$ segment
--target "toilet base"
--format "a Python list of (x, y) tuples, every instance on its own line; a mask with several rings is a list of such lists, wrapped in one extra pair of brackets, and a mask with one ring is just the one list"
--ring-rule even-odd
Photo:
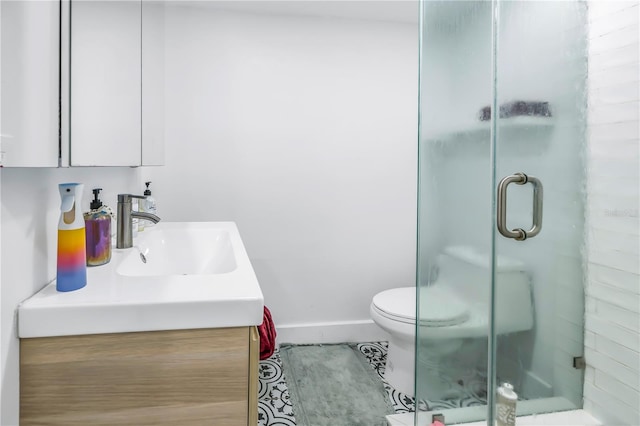
[(390, 339), (384, 376), (389, 385), (399, 392), (411, 396), (415, 394), (415, 346), (413, 341), (399, 341)]
[(415, 367), (415, 345), (413, 341), (390, 338), (384, 378), (395, 390), (411, 397), (415, 396), (416, 388), (416, 377), (418, 381), (418, 395), (423, 399), (434, 401), (459, 397), (463, 391), (462, 387), (449, 378), (451, 372), (445, 370), (445, 359), (461, 347), (462, 339), (444, 339), (440, 341), (429, 342), (426, 347), (421, 348), (421, 356), (418, 361), (418, 371), (416, 376)]
[(456, 399), (460, 398), (464, 391), (463, 387), (449, 379), (437, 366), (429, 366), (419, 365), (418, 380), (418, 394), (422, 400), (433, 401), (438, 401), (450, 399)]

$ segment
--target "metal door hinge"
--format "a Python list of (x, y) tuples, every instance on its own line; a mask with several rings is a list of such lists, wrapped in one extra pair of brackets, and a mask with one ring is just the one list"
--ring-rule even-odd
[(445, 425), (445, 417), (443, 414), (437, 413), (432, 415), (432, 423), (434, 423), (437, 421), (438, 421), (443, 425)]
[(586, 361), (583, 355), (578, 357), (574, 357), (573, 360), (573, 367), (576, 369), (585, 369), (586, 367)]

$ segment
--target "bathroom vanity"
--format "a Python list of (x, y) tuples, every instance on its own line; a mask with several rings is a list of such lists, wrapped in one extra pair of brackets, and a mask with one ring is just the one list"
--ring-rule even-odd
[(35, 338), (21, 339), (20, 372), (20, 425), (110, 425), (119, 424), (142, 425), (257, 425), (257, 402), (259, 338), (255, 327), (235, 327), (233, 328), (178, 330)]
[(193, 425), (240, 426), (257, 424), (257, 408), (259, 337), (256, 328), (263, 320), (263, 296), (235, 224), (231, 222), (187, 223), (160, 223), (142, 233), (131, 249), (114, 250), (110, 264), (88, 269), (87, 286), (79, 290), (65, 293), (57, 292), (54, 281), (20, 305), (18, 312), (18, 332), (20, 340), (20, 425), (108, 425), (119, 424), (142, 425)]

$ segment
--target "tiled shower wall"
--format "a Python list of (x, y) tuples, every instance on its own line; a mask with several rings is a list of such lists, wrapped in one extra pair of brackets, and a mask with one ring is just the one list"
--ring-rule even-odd
[(639, 104), (640, 96), (639, 29), (640, 1), (612, 1), (589, 1), (589, 110), (588, 209), (587, 218), (588, 240), (587, 260), (585, 356), (587, 363), (584, 390), (584, 408), (607, 425), (640, 425), (640, 420), (640, 354), (640, 257), (639, 182), (640, 178), (639, 149)]

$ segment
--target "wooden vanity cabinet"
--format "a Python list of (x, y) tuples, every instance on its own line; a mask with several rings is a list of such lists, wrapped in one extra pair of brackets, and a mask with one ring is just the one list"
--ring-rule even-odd
[(259, 337), (255, 327), (179, 330), (20, 339), (20, 422), (21, 426), (36, 425), (138, 425), (178, 425), (253, 426), (257, 424), (257, 408)]

